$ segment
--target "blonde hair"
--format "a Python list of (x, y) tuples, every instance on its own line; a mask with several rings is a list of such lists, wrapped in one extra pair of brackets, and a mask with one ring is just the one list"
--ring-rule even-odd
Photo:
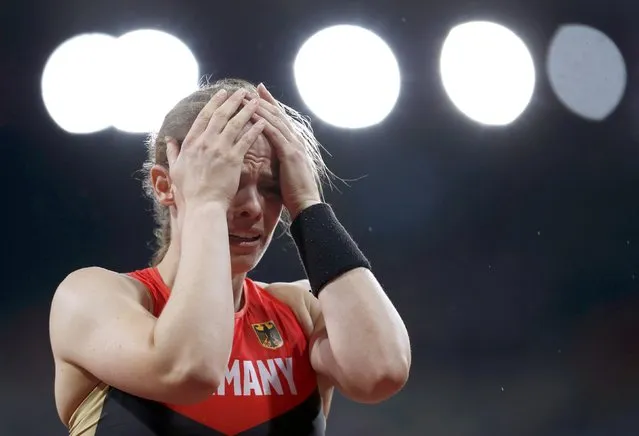
[[(170, 215), (168, 207), (161, 205), (155, 197), (150, 171), (154, 165), (161, 165), (168, 169), (165, 137), (171, 137), (181, 142), (186, 136), (197, 116), (205, 105), (218, 90), (225, 89), (231, 93), (239, 89), (245, 89), (257, 94), (257, 89), (255, 85), (247, 81), (239, 79), (228, 78), (201, 86), (199, 89), (176, 104), (166, 116), (159, 131), (149, 135), (146, 143), (148, 156), (142, 168), (143, 176), (143, 186), (145, 193), (153, 203), (154, 218), (157, 227), (154, 232), (156, 248), (151, 264), (156, 265), (164, 258), (171, 241), (171, 234)], [(310, 162), (313, 174), (321, 195), (323, 195), (322, 184), (327, 182), (331, 188), (333, 175), (324, 162), (321, 152), (323, 148), (315, 137), (309, 120), (292, 108), (280, 103), (284, 114), (303, 143)], [(282, 217), (282, 222), (288, 226), (290, 219), (285, 211)]]

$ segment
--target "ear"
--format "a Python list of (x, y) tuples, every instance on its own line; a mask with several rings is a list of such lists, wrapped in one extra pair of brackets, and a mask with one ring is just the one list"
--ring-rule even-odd
[(160, 165), (155, 165), (151, 168), (150, 173), (153, 189), (156, 197), (159, 203), (165, 206), (171, 206), (175, 204), (175, 198), (172, 187), (172, 184), (168, 169)]

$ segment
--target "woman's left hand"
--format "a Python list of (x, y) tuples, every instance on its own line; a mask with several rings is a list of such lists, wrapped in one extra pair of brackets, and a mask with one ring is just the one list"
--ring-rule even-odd
[(310, 206), (321, 202), (321, 198), (312, 167), (310, 157), (306, 150), (304, 141), (286, 118), (284, 112), (277, 101), (262, 83), (258, 87), (259, 97), (262, 101), (254, 117), (258, 119), (263, 119), (267, 122), (263, 132), (275, 150), (279, 163), (279, 181), (284, 205), (288, 210), (293, 220), (302, 210)]

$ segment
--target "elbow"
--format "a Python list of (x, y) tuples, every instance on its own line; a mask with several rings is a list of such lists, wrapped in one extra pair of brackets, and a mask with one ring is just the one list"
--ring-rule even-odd
[(175, 368), (167, 377), (167, 384), (172, 386), (172, 403), (177, 404), (194, 404), (205, 400), (215, 392), (224, 379), (225, 375), (225, 368), (220, 365), (204, 365), (198, 366), (190, 365), (179, 368)]
[(232, 336), (228, 335), (226, 347), (220, 340), (218, 346), (212, 347), (198, 338), (183, 338), (163, 336), (164, 341), (160, 342), (153, 337), (151, 344), (153, 354), (154, 369), (159, 376), (163, 394), (171, 398), (169, 402), (173, 404), (191, 404), (200, 402), (205, 400), (215, 393), (220, 385), (224, 382), (231, 351)]
[(211, 365), (194, 368), (185, 373), (182, 378), (182, 383), (193, 388), (196, 391), (206, 391), (207, 395), (212, 394), (224, 380), (225, 372), (225, 367), (218, 365), (217, 366)]
[(378, 365), (375, 367), (359, 371), (343, 384), (343, 394), (350, 399), (359, 403), (368, 404), (376, 404), (384, 401), (390, 398), (402, 390), (409, 378), (410, 366), (410, 359), (396, 359), (392, 364), (384, 365)]

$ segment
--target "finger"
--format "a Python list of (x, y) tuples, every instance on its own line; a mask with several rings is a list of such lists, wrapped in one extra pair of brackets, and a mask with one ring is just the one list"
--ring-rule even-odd
[(172, 168), (179, 154), (179, 146), (176, 140), (170, 137), (165, 137), (166, 147), (166, 152), (169, 168)]
[(260, 104), (260, 99), (254, 99), (245, 104), (243, 108), (232, 118), (228, 122), (220, 134), (228, 139), (230, 139), (233, 144), (241, 135), (243, 129), (253, 116)]
[(259, 117), (263, 118), (267, 121), (273, 126), (277, 128), (286, 139), (290, 141), (294, 139), (293, 133), (283, 118), (279, 115), (274, 114), (266, 109), (264, 105), (269, 104), (264, 102), (257, 108), (256, 113)]
[(260, 105), (262, 106), (267, 110), (273, 114), (277, 116), (282, 116), (284, 115), (284, 111), (282, 109), (279, 105), (278, 103), (274, 104), (263, 98), (260, 98), (263, 103)]
[(257, 88), (258, 92), (259, 95), (266, 100), (275, 105), (277, 105), (278, 102), (266, 87), (263, 83), (260, 83)]
[(244, 100), (245, 105), (249, 101), (256, 99), (260, 99), (262, 103), (261, 102), (261, 106), (262, 106), (274, 114), (280, 116), (284, 114), (284, 112), (280, 105), (278, 101), (272, 102), (262, 96), (264, 95), (247, 94)]
[(220, 106), (216, 110), (211, 118), (207, 127), (207, 130), (217, 133), (221, 132), (234, 114), (235, 114), (242, 103), (247, 92), (245, 89), (238, 89)]
[(244, 156), (251, 147), (255, 142), (259, 136), (263, 131), (267, 124), (265, 120), (259, 120), (246, 131), (239, 139), (236, 143), (234, 149), (239, 155)]
[(281, 115), (285, 113), (284, 109), (282, 107), (280, 102), (275, 99), (273, 95), (269, 92), (263, 84), (259, 84), (257, 89), (258, 89), (258, 96), (267, 102), (264, 106), (269, 109), (268, 110), (277, 115)]
[(286, 151), (285, 147), (289, 142), (288, 140), (279, 129), (267, 120), (257, 115), (253, 118), (258, 122), (264, 122), (265, 124), (263, 130), (264, 135), (265, 135), (271, 144), (276, 150), (279, 154)]
[(185, 142), (189, 143), (193, 139), (198, 137), (206, 130), (211, 118), (215, 112), (226, 100), (228, 96), (228, 92), (224, 89), (222, 89), (216, 93), (203, 108), (199, 113), (192, 126), (186, 136)]
[(252, 100), (250, 99), (260, 98), (260, 97), (259, 93), (251, 92), (247, 92), (245, 99)]

